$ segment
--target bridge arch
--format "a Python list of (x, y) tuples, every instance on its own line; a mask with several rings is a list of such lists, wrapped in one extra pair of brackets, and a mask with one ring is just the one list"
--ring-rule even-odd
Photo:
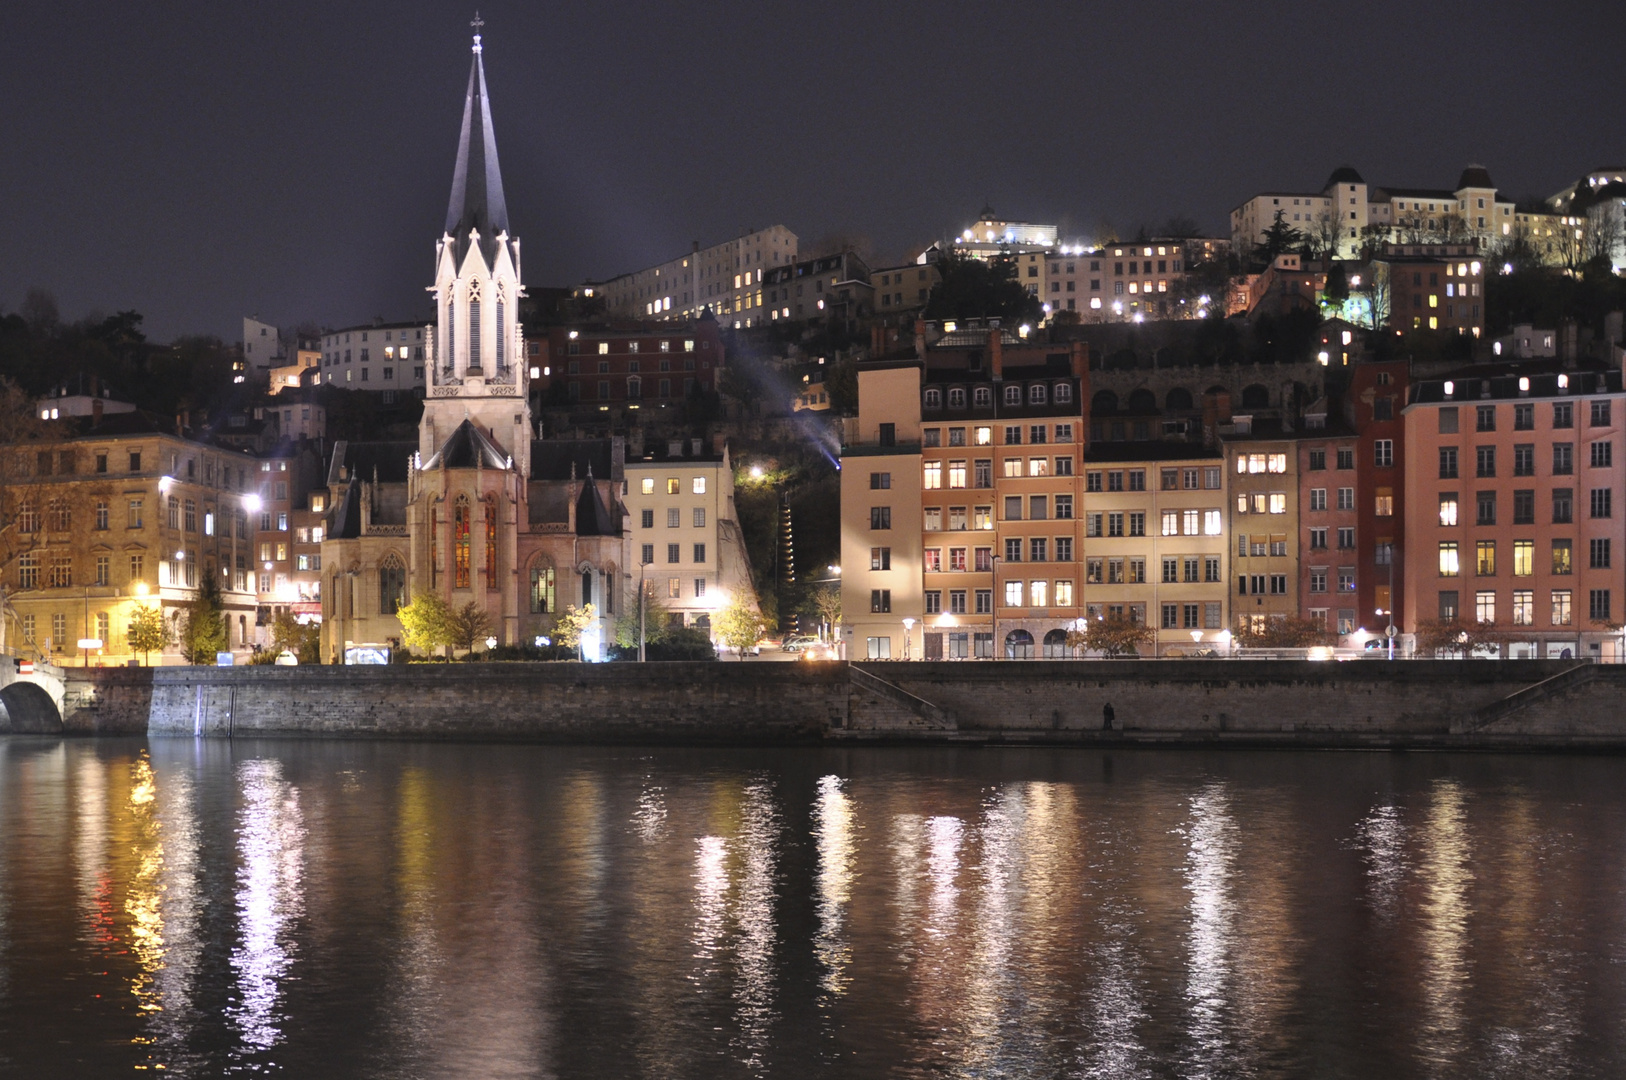
[(0, 688), (0, 732), (19, 734), (61, 734), (64, 729), (61, 714), (48, 691), (32, 682), (17, 681)]

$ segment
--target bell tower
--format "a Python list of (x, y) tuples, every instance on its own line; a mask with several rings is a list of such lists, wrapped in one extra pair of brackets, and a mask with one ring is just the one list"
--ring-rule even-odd
[(520, 243), (510, 232), (483, 64), (482, 19), (475, 15), (471, 67), (444, 233), (436, 243), (435, 283), (430, 289), (437, 309), (428, 364), (426, 403), (420, 427), (420, 461), (429, 461), (464, 421), (469, 421), (512, 459), (512, 469), (528, 477), (531, 434), (527, 372), (518, 311), (522, 292)]

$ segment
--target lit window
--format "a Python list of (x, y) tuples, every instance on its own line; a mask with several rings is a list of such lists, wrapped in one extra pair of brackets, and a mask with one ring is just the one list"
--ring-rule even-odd
[(644, 477), (641, 482), (641, 493), (647, 495), (653, 494), (655, 482), (653, 477)]

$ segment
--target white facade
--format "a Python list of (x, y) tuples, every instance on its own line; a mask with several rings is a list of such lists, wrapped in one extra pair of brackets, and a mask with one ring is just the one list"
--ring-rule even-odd
[(580, 287), (581, 294), (602, 297), (610, 315), (658, 319), (693, 319), (709, 307), (721, 325), (741, 328), (756, 325), (769, 317), (762, 298), (762, 281), (765, 270), (797, 262), (798, 237), (787, 228), (776, 224), (703, 249), (696, 244), (689, 253), (651, 267)]
[(426, 367), (431, 335), (422, 323), (388, 323), (363, 325), (324, 333), (321, 342), (321, 367), (316, 377), (317, 384), (329, 384), (345, 389), (385, 393), (400, 392), (421, 394), (426, 384)]

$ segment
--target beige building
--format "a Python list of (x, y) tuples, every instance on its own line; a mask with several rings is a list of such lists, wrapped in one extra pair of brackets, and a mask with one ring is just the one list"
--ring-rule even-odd
[(688, 439), (648, 448), (642, 458), (626, 462), (624, 500), (630, 519), (630, 545), (645, 592), (685, 625), (710, 628), (712, 614), (739, 598), (753, 607), (757, 606), (749, 561), (735, 513), (733, 467), (726, 446), (714, 453), (699, 439)]
[(1227, 602), (1225, 511), (1225, 474), (1222, 456), (1191, 443), (1133, 442), (1094, 443), (1084, 467), (1083, 520), (1083, 615), (1090, 620), (1119, 615), (1155, 629), (1154, 655), (1180, 655), (1223, 647)]
[[(1232, 549), (1232, 626), (1235, 631), (1262, 630), (1269, 619), (1298, 618), (1300, 610), (1300, 570), (1299, 457), (1295, 439), (1288, 436), (1271, 437), (1257, 430), (1225, 439), (1229, 527)], [(1338, 489), (1339, 510), (1353, 509), (1353, 489)], [(1326, 488), (1312, 489), (1312, 498), (1327, 500)]]
[[(320, 370), (313, 376), (314, 383), (333, 385), (344, 389), (378, 392), (386, 404), (393, 402), (398, 394), (423, 395), (426, 384), (426, 357), (433, 346), (429, 328), (417, 323), (376, 323), (325, 332), (321, 340)], [(443, 359), (450, 351), (442, 347)]]
[[(115, 665), (142, 658), (130, 649), (127, 630), (137, 606), (158, 606), (174, 636), (205, 575), (219, 578), (231, 649), (245, 654), (252, 639), (255, 599), (249, 562), (252, 531), (247, 511), (258, 463), (245, 454), (160, 431), (144, 413), (125, 413), (76, 420), (59, 439), (11, 446), (4, 450), (4, 516), (12, 526), (4, 537), (6, 609), (1, 615), (0, 643), (22, 654), (53, 658), (57, 663)], [(150, 655), (154, 663), (181, 663), (179, 649), (174, 645)], [(102, 642), (89, 650), (77, 646), (81, 639)]]
[(688, 253), (647, 268), (578, 287), (583, 295), (603, 298), (609, 315), (643, 318), (694, 319), (709, 307), (721, 324), (742, 328), (760, 324), (769, 318), (763, 295), (763, 282), (767, 270), (797, 262), (797, 236), (780, 224), (701, 249), (697, 241)]

